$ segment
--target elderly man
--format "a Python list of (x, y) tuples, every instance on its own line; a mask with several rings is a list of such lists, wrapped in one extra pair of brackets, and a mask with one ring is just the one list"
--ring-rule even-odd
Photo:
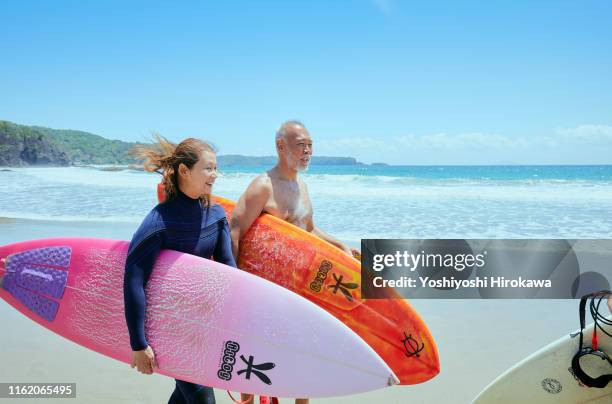
[[(276, 148), (278, 156), (278, 161), (275, 167), (255, 178), (240, 198), (233, 212), (230, 227), (234, 258), (238, 258), (240, 240), (261, 213), (268, 213), (306, 230), (336, 246), (352, 256), (352, 251), (347, 245), (327, 234), (313, 224), (313, 210), (306, 185), (298, 174), (308, 167), (312, 155), (313, 143), (309, 133), (303, 124), (297, 121), (287, 121), (281, 125), (276, 134)], [(296, 404), (307, 404), (309, 399), (296, 399)], [(242, 397), (245, 401), (253, 396), (244, 394)]]
[(299, 172), (305, 170), (308, 166), (312, 155), (313, 145), (310, 135), (302, 123), (297, 121), (287, 121), (281, 125), (276, 135), (276, 146), (278, 157), (277, 165), (254, 179), (240, 198), (233, 213), (230, 225), (231, 229), (232, 243), (234, 256), (238, 257), (240, 237), (246, 232), (261, 213), (268, 213), (304, 229), (336, 246), (351, 255), (352, 251), (348, 246), (324, 232), (313, 224), (313, 212), (307, 186), (299, 176)]

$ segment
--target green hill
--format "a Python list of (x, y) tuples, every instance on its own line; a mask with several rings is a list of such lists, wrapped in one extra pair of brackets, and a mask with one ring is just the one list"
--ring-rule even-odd
[(8, 121), (0, 121), (0, 166), (18, 166), (41, 165), (63, 166), (75, 164), (127, 164), (135, 162), (128, 154), (128, 150), (136, 144), (114, 140), (109, 140), (97, 135), (81, 131), (52, 129), (43, 127), (19, 125)]
[(17, 125), (7, 121), (0, 121), (0, 166), (18, 166), (39, 164), (54, 165), (69, 165), (70, 159), (65, 150), (57, 145), (46, 135), (28, 126)]
[(74, 130), (60, 130), (34, 126), (33, 129), (48, 136), (55, 145), (66, 151), (72, 163), (93, 164), (129, 164), (136, 161), (128, 155), (129, 150), (137, 143), (124, 142), (119, 140), (110, 140), (97, 135), (86, 132)]
[[(119, 140), (110, 140), (95, 134), (74, 130), (53, 129), (39, 126), (26, 126), (0, 120), (0, 166), (15, 166), (46, 165), (56, 166), (100, 164), (119, 165), (125, 165), (137, 163), (133, 158), (128, 155), (128, 151), (137, 143), (124, 142)], [(276, 156), (267, 156), (219, 155), (218, 159), (219, 165), (227, 167), (236, 166), (268, 166), (276, 164)], [(351, 157), (335, 157), (313, 156), (311, 165), (357, 165), (361, 164)]]

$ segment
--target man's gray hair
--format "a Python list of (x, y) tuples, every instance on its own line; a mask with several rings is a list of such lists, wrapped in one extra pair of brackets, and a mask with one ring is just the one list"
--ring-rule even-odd
[(277, 131), (276, 134), (276, 140), (281, 139), (281, 138), (285, 139), (287, 134), (287, 127), (292, 126), (299, 126), (303, 128), (305, 128), (304, 124), (301, 122), (297, 120), (288, 120), (283, 123)]

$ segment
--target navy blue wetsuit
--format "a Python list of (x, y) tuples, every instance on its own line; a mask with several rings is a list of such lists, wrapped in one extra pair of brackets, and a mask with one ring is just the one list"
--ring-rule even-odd
[[(130, 337), (131, 348), (135, 351), (145, 349), (148, 345), (145, 335), (145, 311), (146, 303), (144, 289), (159, 253), (163, 249), (170, 249), (207, 258), (214, 257), (214, 261), (237, 267), (232, 254), (229, 228), (224, 210), (218, 205), (203, 207), (200, 200), (191, 198), (179, 191), (176, 197), (156, 206), (146, 217), (134, 235), (130, 245), (126, 262), (124, 280), (124, 292), (125, 314)], [(176, 387), (168, 403), (214, 403), (214, 394), (212, 388), (177, 380)]]

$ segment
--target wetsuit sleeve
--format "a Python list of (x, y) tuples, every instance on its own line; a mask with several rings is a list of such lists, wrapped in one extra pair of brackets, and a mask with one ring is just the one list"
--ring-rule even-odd
[(145, 322), (146, 300), (144, 288), (150, 276), (156, 260), (163, 245), (163, 235), (160, 230), (144, 238), (139, 237), (142, 232), (138, 231), (133, 238), (126, 261), (124, 280), (124, 298), (125, 316), (130, 338), (130, 343), (132, 350), (136, 351), (145, 349), (148, 345), (145, 335)]
[(237, 267), (235, 260), (232, 253), (231, 240), (229, 228), (228, 223), (225, 217), (222, 222), (223, 224), (220, 229), (220, 233), (217, 242), (213, 256), (215, 261), (234, 267)]

